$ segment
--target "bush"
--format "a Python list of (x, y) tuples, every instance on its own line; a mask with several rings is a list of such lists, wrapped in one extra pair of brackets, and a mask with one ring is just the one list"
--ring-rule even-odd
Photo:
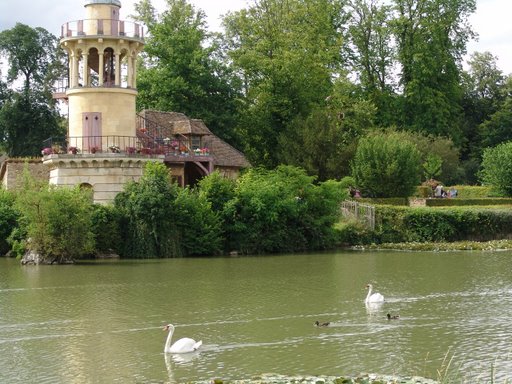
[(482, 182), (490, 185), (497, 191), (505, 196), (512, 196), (512, 140), (492, 148), (485, 149), (483, 153), (482, 164), (482, 169), (480, 175)]
[(39, 254), (47, 261), (60, 263), (75, 260), (91, 254), (94, 250), (94, 239), (92, 229), (92, 212), (90, 191), (81, 190), (77, 187), (72, 189), (65, 187), (45, 187), (38, 189), (27, 189), (17, 197), (17, 206), (23, 217), (26, 227), (27, 238), (31, 240), (25, 244), (27, 248)]
[(317, 185), (313, 184), (314, 178), (306, 175), (304, 170), (289, 166), (280, 166), (276, 170), (250, 169), (238, 179), (234, 198), (227, 203), (225, 209), (226, 224), (228, 240), (227, 249), (253, 254), (258, 253), (289, 252), (323, 248), (333, 246), (336, 240), (333, 226), (339, 216), (339, 204), (348, 194), (342, 191), (338, 182), (330, 181)]
[(385, 206), (378, 206), (376, 216), (375, 241), (382, 243), (415, 242), (447, 242), (467, 240), (485, 241), (509, 238), (512, 236), (512, 211), (505, 209), (466, 208), (462, 207), (440, 209), (424, 208), (412, 208)]
[(375, 133), (360, 139), (352, 166), (352, 173), (363, 196), (378, 197), (407, 197), (413, 194), (420, 180), (420, 154), (415, 145), (408, 141), (404, 141), (396, 132), (389, 133)]

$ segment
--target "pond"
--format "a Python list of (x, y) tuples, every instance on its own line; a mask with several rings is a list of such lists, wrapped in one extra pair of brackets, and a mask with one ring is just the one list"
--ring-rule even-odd
[[(493, 368), (497, 384), (512, 376), (512, 359), (508, 356), (512, 345), (512, 252), (362, 252), (341, 251), (328, 253), (251, 257), (88, 262), (77, 265), (55, 266), (21, 266), (16, 260), (0, 258), (0, 383), (176, 383), (217, 378), (228, 380), (245, 379), (265, 373), (285, 375), (355, 375), (363, 373), (414, 375), (435, 378), (446, 357), (452, 358), (451, 366), (472, 383), (489, 381)], [(165, 355), (162, 350), (167, 335), (162, 329), (167, 322), (176, 325), (174, 338), (189, 337), (204, 341), (200, 352), (190, 355)], [(368, 281), (385, 297), (385, 304), (376, 308), (366, 308), (364, 301)], [(314, 327), (316, 320), (331, 323), (329, 327)], [(399, 320), (387, 320), (386, 313), (399, 314)]]

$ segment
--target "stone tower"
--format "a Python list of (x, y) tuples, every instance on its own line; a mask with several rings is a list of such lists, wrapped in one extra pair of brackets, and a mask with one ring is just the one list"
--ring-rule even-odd
[(137, 23), (121, 20), (120, 16), (121, 0), (86, 0), (84, 5), (86, 14), (84, 19), (65, 23), (61, 28), (61, 45), (68, 54), (69, 68), (68, 86), (61, 96), (67, 101), (69, 124), (66, 143), (53, 143), (44, 154), (44, 163), (50, 165), (50, 183), (60, 185), (79, 185), (93, 189), (94, 201), (104, 203), (111, 201), (127, 181), (136, 180), (141, 176), (144, 162), (156, 158), (137, 156), (136, 151), (138, 143), (136, 132), (136, 65), (137, 57), (144, 45), (143, 27)]

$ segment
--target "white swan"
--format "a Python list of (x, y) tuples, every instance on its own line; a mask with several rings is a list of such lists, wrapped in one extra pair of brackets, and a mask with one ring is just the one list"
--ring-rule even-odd
[(365, 300), (365, 303), (380, 303), (384, 302), (384, 296), (379, 293), (373, 293), (372, 295), (372, 291), (373, 287), (372, 284), (368, 284), (367, 283), (366, 288), (368, 288), (368, 292), (367, 296)]
[(190, 338), (182, 338), (178, 340), (173, 344), (171, 346), (171, 341), (175, 328), (172, 324), (167, 324), (163, 330), (169, 332), (167, 338), (164, 348), (164, 353), (188, 353), (196, 351), (202, 345), (202, 341), (197, 342)]

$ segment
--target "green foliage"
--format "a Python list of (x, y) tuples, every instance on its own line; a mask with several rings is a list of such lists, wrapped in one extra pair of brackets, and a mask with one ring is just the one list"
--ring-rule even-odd
[(200, 180), (198, 184), (200, 195), (204, 197), (211, 205), (212, 211), (221, 213), (226, 205), (235, 195), (235, 181), (231, 179), (224, 177), (217, 171)]
[(392, 133), (375, 133), (360, 139), (352, 167), (352, 173), (358, 187), (364, 196), (379, 197), (408, 197), (413, 193), (420, 178), (420, 153), (412, 143), (402, 140), (398, 134)]
[(428, 180), (436, 178), (440, 175), (441, 171), (442, 164), (442, 160), (439, 156), (431, 154), (429, 154), (423, 164), (425, 179)]
[(354, 155), (359, 137), (372, 128), (376, 111), (374, 106), (367, 101), (354, 96), (355, 86), (346, 79), (338, 79), (331, 94), (323, 105), (316, 108), (304, 119), (298, 117), (285, 131), (279, 139), (281, 149), (280, 159), (287, 164), (299, 166), (307, 170), (309, 174), (316, 175), (321, 182), (330, 179), (338, 179), (350, 173), (350, 162)]
[(402, 69), (400, 81), (403, 88), (402, 114), (404, 127), (411, 130), (449, 137), (458, 144), (462, 141), (461, 126), (461, 112), (462, 88), (460, 84), (460, 63), (465, 52), (466, 43), (473, 35), (468, 22), (469, 17), (476, 9), (476, 0), (460, 0), (449, 2), (438, 0), (392, 0), (397, 15), (391, 24), (397, 43), (398, 59)]
[(461, 206), (491, 206), (508, 205), (512, 205), (512, 198), (464, 198), (456, 197), (458, 198), (438, 199), (430, 199), (426, 201), (426, 206), (433, 207)]
[(92, 207), (92, 231), (94, 235), (96, 252), (105, 254), (114, 252), (115, 253), (119, 252), (120, 245), (123, 243), (120, 233), (119, 223), (120, 221), (119, 212), (115, 209), (113, 205), (104, 205), (94, 204)]
[(490, 209), (475, 207), (470, 208), (462, 207), (438, 208), (406, 208), (386, 206), (377, 206), (375, 241), (385, 243), (412, 242), (434, 242), (471, 240), (476, 241), (486, 241), (505, 238), (509, 237), (512, 221), (512, 212), (507, 209)]
[(272, 172), (259, 169), (250, 169), (238, 179), (235, 196), (225, 207), (225, 212), (229, 250), (235, 250), (245, 253), (266, 253), (300, 251), (310, 249), (316, 249), (332, 246), (335, 240), (333, 226), (339, 214), (339, 204), (342, 199), (347, 197), (347, 193), (341, 190), (339, 183), (332, 181), (317, 186), (313, 184), (314, 178), (306, 175), (303, 170), (288, 166), (281, 166)]
[(480, 176), (483, 183), (491, 185), (495, 190), (507, 196), (512, 196), (512, 141), (503, 143), (493, 148), (486, 148), (483, 153), (481, 174)]
[(10, 248), (8, 240), (12, 232), (16, 229), (20, 215), (20, 214), (15, 205), (15, 196), (13, 193), (1, 188), (0, 191), (0, 254), (3, 255), (7, 253)]
[(182, 256), (176, 222), (178, 218), (173, 210), (173, 202), (178, 194), (177, 187), (171, 184), (170, 176), (164, 164), (153, 162), (148, 162), (145, 167), (144, 173), (139, 182), (134, 182), (126, 185), (124, 191), (115, 197), (114, 206), (119, 210), (121, 235), (124, 240), (120, 252), (123, 257), (132, 258), (142, 258), (175, 257)]
[(51, 95), (51, 89), (55, 80), (61, 75), (65, 67), (61, 60), (62, 50), (58, 48), (57, 38), (42, 28), (32, 28), (18, 22), (14, 28), (0, 32), (0, 52), (7, 56), (9, 67), (7, 80), (10, 85), (17, 80), (23, 80), (23, 89), (19, 92), (6, 92), (1, 95), (0, 124), (0, 146), (10, 156), (40, 156), (43, 141), (53, 136), (61, 137), (66, 131), (59, 126), (60, 121), (57, 109)]
[(137, 8), (139, 14), (137, 17), (147, 23), (149, 33), (145, 46), (146, 61), (139, 69), (137, 86), (139, 94), (137, 99), (138, 109), (148, 108), (166, 111), (178, 111), (191, 117), (203, 119), (207, 126), (218, 135), (229, 142), (234, 143), (237, 137), (233, 129), (237, 119), (236, 102), (239, 86), (231, 70), (223, 61), (220, 43), (214, 35), (207, 32), (204, 13), (193, 6), (185, 0), (167, 0), (168, 9), (157, 17), (151, 4), (144, 0), (138, 3)]
[(200, 194), (197, 191), (186, 188), (180, 189), (173, 205), (174, 207), (176, 222), (180, 235), (180, 239), (181, 251), (184, 256), (208, 256), (220, 254), (222, 250), (223, 244), (222, 230), (220, 216), (212, 210), (211, 205), (204, 195)]
[(92, 230), (92, 213), (90, 192), (77, 188), (58, 187), (28, 188), (17, 196), (16, 205), (21, 214), (26, 225), (27, 238), (31, 240), (26, 243), (26, 248), (39, 254), (48, 261), (59, 263), (79, 259), (91, 254), (94, 250), (94, 238)]
[(343, 44), (342, 33), (345, 15), (341, 3), (330, 0), (317, 0), (306, 2), (295, 0), (283, 2), (279, 0), (257, 1), (248, 8), (229, 15), (224, 20), (230, 56), (235, 70), (239, 73), (244, 85), (244, 96), (241, 101), (242, 111), (240, 125), (240, 130), (245, 142), (244, 151), (253, 164), (274, 168), (281, 162), (281, 156), (289, 150), (289, 144), (296, 138), (292, 122), (298, 119), (305, 119), (316, 105), (320, 105), (331, 92), (332, 88), (331, 82), (333, 69), (339, 68), (341, 61), (340, 48)]

